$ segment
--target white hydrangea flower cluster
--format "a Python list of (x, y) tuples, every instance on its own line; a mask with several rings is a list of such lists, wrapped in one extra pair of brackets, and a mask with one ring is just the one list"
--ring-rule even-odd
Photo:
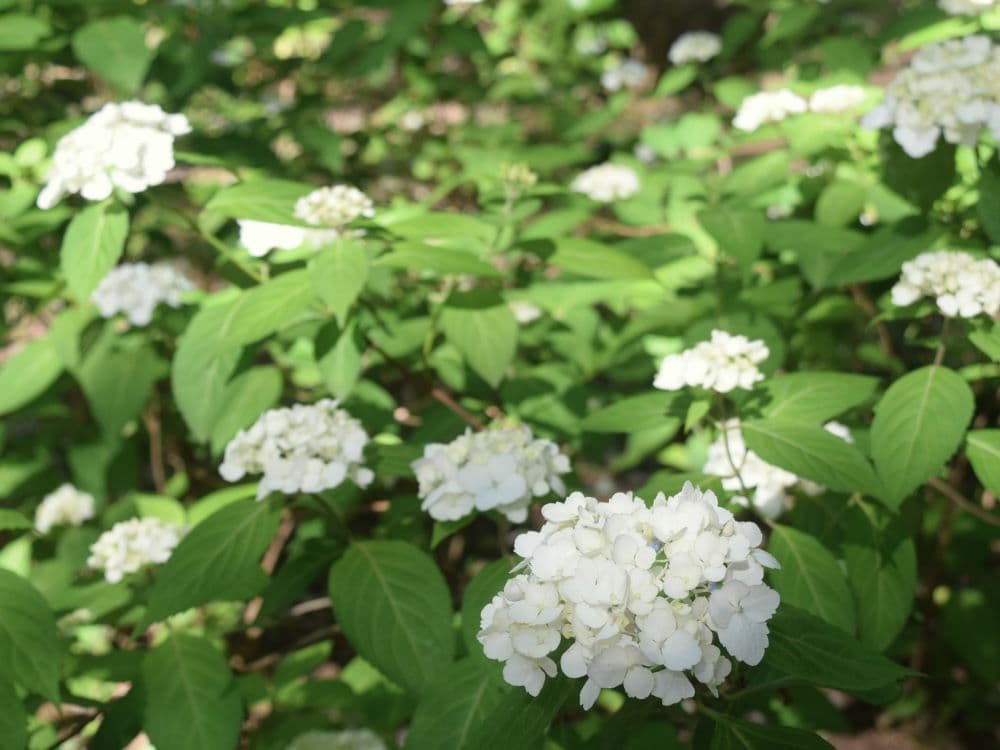
[(36, 510), (35, 517), (35, 528), (41, 534), (47, 534), (54, 526), (63, 525), (80, 526), (86, 521), (92, 519), (95, 514), (95, 501), (93, 496), (76, 488), (71, 484), (65, 483), (54, 491), (45, 496)]
[(593, 200), (602, 203), (607, 203), (620, 199), (626, 199), (637, 193), (641, 187), (638, 176), (634, 170), (626, 166), (610, 163), (605, 163), (590, 168), (578, 175), (572, 183), (571, 187), (573, 191), (586, 195)]
[(370, 730), (366, 729), (356, 729), (352, 730), (328, 731), (318, 730), (310, 731), (300, 735), (287, 746), (287, 750), (386, 750), (386, 745), (380, 737)]
[(933, 151), (940, 137), (953, 144), (975, 145), (984, 129), (989, 129), (995, 137), (1000, 138), (1000, 48), (985, 35), (974, 35), (924, 46), (915, 54), (907, 68), (901, 71), (887, 88), (884, 101), (861, 120), (864, 126), (873, 129), (893, 126), (893, 136), (906, 153), (915, 158), (920, 158)]
[(903, 264), (900, 279), (891, 289), (891, 298), (894, 305), (904, 307), (912, 304), (924, 297), (933, 298), (942, 314), (949, 317), (973, 317), (983, 314), (996, 317), (1000, 312), (1000, 265), (990, 258), (978, 259), (965, 251), (938, 251), (923, 253)]
[(733, 121), (733, 127), (748, 132), (753, 132), (766, 123), (779, 122), (791, 115), (805, 113), (808, 108), (808, 102), (802, 97), (787, 89), (782, 89), (775, 91), (765, 91), (748, 96), (743, 100)]
[(306, 244), (316, 249), (332, 242), (344, 235), (344, 228), (351, 222), (361, 217), (370, 218), (374, 216), (374, 204), (367, 195), (355, 187), (346, 185), (335, 185), (317, 189), (297, 201), (294, 210), (294, 217), (317, 229), (263, 221), (244, 219), (238, 220), (240, 242), (253, 257), (263, 257), (274, 249), (291, 250)]
[(112, 269), (101, 281), (91, 296), (102, 317), (109, 318), (122, 312), (134, 326), (144, 326), (150, 324), (155, 308), (161, 303), (176, 308), (180, 306), (182, 294), (194, 288), (190, 280), (172, 266), (161, 264), (152, 265), (140, 262), (122, 264)]
[(434, 519), (440, 521), (458, 520), (477, 510), (481, 512), (496, 510), (515, 524), (526, 521), (532, 500), (552, 492), (563, 495), (565, 487), (560, 475), (570, 471), (569, 460), (552, 441), (535, 438), (530, 427), (503, 422), (481, 431), (469, 430), (448, 444), (431, 443), (426, 446), (423, 457), (413, 462), (412, 467), (419, 484), (418, 496), (422, 501), (422, 508)]
[(612, 92), (627, 88), (631, 89), (641, 87), (646, 81), (650, 73), (650, 68), (643, 61), (633, 58), (628, 58), (614, 65), (603, 72), (600, 81), (605, 90)]
[(691, 62), (705, 62), (717, 56), (722, 51), (722, 40), (718, 35), (707, 31), (694, 31), (684, 33), (675, 40), (669, 49), (668, 58), (675, 66)]
[(816, 113), (829, 114), (838, 114), (855, 110), (863, 104), (866, 98), (866, 90), (861, 86), (845, 84), (840, 84), (816, 90), (809, 98), (809, 110)]
[(174, 165), (174, 139), (192, 131), (185, 115), (166, 113), (159, 105), (147, 105), (135, 100), (121, 103), (107, 103), (82, 125), (62, 137), (57, 144), (47, 182), (37, 198), (37, 207), (44, 209), (53, 208), (64, 196), (78, 193), (87, 200), (98, 201), (109, 197), (116, 186), (130, 193), (138, 193), (163, 182)]
[[(797, 485), (810, 495), (820, 494), (825, 490), (822, 486), (768, 463), (746, 446), (738, 418), (725, 421), (724, 432), (708, 447), (708, 457), (703, 469), (705, 474), (722, 477), (722, 487), (727, 491), (740, 493), (754, 491), (749, 499), (741, 493), (731, 499), (737, 505), (751, 506), (765, 517), (775, 519), (781, 515), (790, 501), (790, 490)], [(839, 422), (831, 421), (823, 426), (826, 430), (848, 443), (854, 442), (849, 429)]]
[(991, 9), (996, 6), (996, 0), (939, 0), (939, 6), (946, 12), (952, 15), (979, 15)]
[(751, 340), (742, 335), (733, 335), (721, 330), (712, 330), (710, 341), (704, 341), (685, 351), (664, 357), (654, 382), (654, 388), (672, 391), (694, 386), (726, 394), (736, 388), (749, 390), (764, 377), (757, 366), (769, 357), (769, 350), (762, 340)]
[(641, 699), (654, 695), (666, 706), (694, 696), (693, 678), (715, 693), (733, 667), (715, 640), (736, 660), (752, 665), (760, 663), (768, 643), (768, 621), (779, 605), (779, 594), (763, 583), (764, 568), (778, 568), (778, 561), (759, 548), (763, 535), (754, 523), (736, 521), (711, 492), (703, 492), (687, 483), (679, 494), (668, 498), (658, 494), (651, 507), (630, 493), (616, 493), (606, 504), (575, 492), (564, 501), (543, 506), (544, 527), (518, 536), (514, 551), (525, 560), (514, 570), (522, 569), (483, 610), (478, 638), (488, 658), (504, 662), (503, 679), (537, 696), (547, 676), (554, 677), (558, 670), (551, 656), (565, 636), (571, 642), (559, 660), (562, 672), (570, 678), (587, 677), (579, 699), (586, 710), (594, 704), (601, 689), (623, 687), (628, 696)]
[(301, 404), (267, 411), (248, 429), (240, 431), (226, 447), (219, 474), (229, 482), (238, 481), (248, 474), (262, 474), (257, 493), (258, 500), (274, 492), (289, 494), (299, 492), (314, 493), (337, 487), (348, 478), (361, 487), (366, 487), (374, 479), (374, 473), (363, 465), (364, 450), (370, 439), (359, 421), (338, 407), (338, 400), (324, 399), (311, 405)]
[(186, 532), (186, 528), (151, 517), (142, 519), (135, 518), (115, 524), (111, 529), (103, 533), (91, 547), (87, 563), (90, 568), (104, 572), (106, 580), (111, 583), (115, 583), (149, 565), (165, 563)]

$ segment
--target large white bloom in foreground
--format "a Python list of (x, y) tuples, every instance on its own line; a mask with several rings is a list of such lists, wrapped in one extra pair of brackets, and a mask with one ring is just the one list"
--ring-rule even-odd
[(635, 171), (626, 166), (610, 163), (605, 163), (588, 169), (577, 176), (572, 183), (571, 187), (573, 191), (586, 195), (595, 201), (605, 203), (620, 199), (626, 199), (638, 192), (640, 188), (639, 178)]
[(189, 133), (191, 129), (185, 115), (167, 113), (157, 105), (148, 105), (135, 101), (106, 104), (83, 124), (61, 138), (56, 147), (47, 183), (37, 198), (38, 207), (44, 209), (53, 208), (64, 196), (78, 193), (87, 200), (98, 201), (110, 196), (115, 186), (133, 194), (163, 182), (175, 163), (173, 145), (175, 137)]
[(479, 640), (487, 657), (504, 662), (503, 679), (537, 696), (547, 677), (555, 677), (558, 668), (551, 657), (565, 638), (570, 642), (560, 659), (561, 671), (571, 678), (587, 677), (580, 696), (582, 707), (590, 709), (602, 688), (623, 688), (628, 696), (643, 699), (653, 694), (666, 706), (694, 696), (693, 680), (704, 684), (714, 693), (731, 671), (731, 663), (715, 640), (734, 658), (751, 665), (759, 663), (768, 644), (768, 620), (777, 609), (780, 596), (763, 582), (764, 567), (778, 568), (777, 560), (759, 548), (763, 535), (754, 523), (737, 522), (710, 491), (703, 493), (689, 483), (674, 497), (657, 496), (651, 507), (630, 493), (617, 493), (606, 504), (576, 492), (562, 502), (542, 506), (546, 522), (540, 531), (521, 534), (515, 542), (515, 552), (525, 560), (514, 571), (522, 569), (482, 611)]
[(412, 467), (418, 481), (422, 509), (438, 521), (457, 520), (477, 510), (481, 512), (496, 510), (515, 523), (525, 522), (532, 499), (554, 492), (561, 494), (566, 490), (559, 475), (570, 471), (569, 460), (552, 441), (535, 438), (529, 427), (523, 425), (501, 424), (479, 432), (469, 431), (447, 444), (429, 444), (425, 448), (423, 457), (413, 462)]
[(338, 407), (338, 401), (325, 399), (310, 405), (297, 404), (289, 408), (267, 410), (248, 430), (241, 430), (227, 445), (220, 471), (221, 477), (231, 482), (238, 481), (248, 474), (262, 474), (257, 493), (258, 500), (273, 492), (292, 494), (298, 492), (314, 493), (336, 487), (349, 478), (361, 487), (367, 486), (374, 478), (373, 472), (363, 465), (365, 446), (371, 441), (360, 422)]
[(93, 518), (95, 514), (95, 502), (93, 496), (78, 489), (69, 483), (66, 483), (44, 497), (35, 514), (35, 529), (42, 534), (47, 534), (54, 526), (61, 525), (79, 526), (84, 522)]
[(886, 89), (884, 101), (863, 118), (862, 125), (874, 129), (892, 126), (894, 138), (908, 155), (919, 158), (933, 151), (940, 137), (953, 144), (975, 145), (984, 129), (990, 130), (995, 137), (1000, 137), (1000, 48), (985, 35), (975, 35), (925, 46), (916, 53), (908, 65)]
[(705, 31), (691, 31), (683, 34), (677, 38), (671, 46), (667, 56), (674, 65), (679, 65), (691, 62), (705, 62), (717, 56), (722, 48), (722, 40), (718, 35)]
[(182, 294), (194, 288), (189, 279), (170, 265), (152, 265), (141, 262), (116, 266), (101, 281), (91, 296), (102, 317), (109, 318), (121, 312), (134, 326), (144, 326), (150, 323), (155, 309), (160, 303), (175, 308), (180, 307)]
[(781, 90), (760, 92), (749, 96), (743, 100), (733, 121), (734, 127), (747, 132), (755, 131), (764, 124), (774, 122), (780, 122), (790, 115), (803, 113), (809, 108), (806, 100), (786, 88)]
[(104, 572), (107, 582), (115, 583), (147, 566), (166, 562), (186, 532), (185, 528), (155, 518), (129, 519), (116, 524), (111, 529), (103, 533), (91, 547), (87, 563), (90, 568)]
[(274, 249), (290, 250), (307, 244), (316, 249), (332, 242), (343, 235), (347, 225), (358, 218), (374, 216), (374, 204), (363, 192), (354, 187), (346, 185), (336, 185), (317, 189), (297, 201), (293, 215), (316, 229), (261, 221), (244, 219), (238, 220), (240, 241), (253, 257), (263, 257)]
[(386, 746), (383, 740), (371, 730), (364, 729), (331, 731), (315, 730), (300, 735), (287, 746), (287, 750), (386, 750)]
[(987, 11), (996, 6), (996, 0), (939, 0), (939, 6), (948, 13), (952, 15), (978, 15)]
[(903, 264), (900, 279), (891, 290), (891, 298), (894, 305), (908, 306), (925, 297), (934, 299), (941, 313), (950, 317), (973, 317), (983, 314), (995, 317), (1000, 311), (1000, 266), (990, 258), (978, 259), (966, 252), (960, 251), (937, 251), (920, 254), (914, 259)]
[(757, 367), (769, 356), (769, 350), (762, 340), (749, 340), (746, 336), (730, 334), (719, 330), (713, 330), (709, 341), (700, 342), (693, 347), (677, 354), (667, 356), (662, 362), (653, 386), (662, 390), (679, 390), (688, 386), (696, 386), (722, 393), (738, 388), (750, 390), (754, 384), (765, 377)]

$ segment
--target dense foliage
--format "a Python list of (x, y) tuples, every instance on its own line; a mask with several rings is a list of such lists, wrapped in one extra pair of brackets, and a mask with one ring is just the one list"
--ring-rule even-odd
[(1000, 9), (989, 0), (699, 0), (470, 0), (71, 2), (0, 0), (0, 654), (0, 749), (211, 750), (606, 748), (826, 748), (856, 737), (889, 746), (990, 747), (1000, 742), (1000, 590), (996, 579), (1000, 534)]

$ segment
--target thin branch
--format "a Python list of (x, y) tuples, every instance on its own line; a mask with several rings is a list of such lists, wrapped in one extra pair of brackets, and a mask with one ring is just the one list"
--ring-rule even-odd
[(149, 407), (142, 412), (142, 418), (149, 440), (149, 448), (150, 468), (155, 488), (158, 494), (163, 494), (166, 481), (164, 462), (164, 454), (161, 427), (159, 416), (159, 404), (154, 392), (154, 397)]
[(447, 407), (469, 425), (478, 430), (484, 430), (485, 426), (481, 421), (452, 398), (442, 386), (434, 386), (431, 391), (431, 396)]
[(928, 484), (962, 509), (978, 518), (988, 524), (995, 526), (1000, 527), (1000, 516), (995, 516), (980, 506), (965, 497), (947, 483), (935, 477), (928, 480)]

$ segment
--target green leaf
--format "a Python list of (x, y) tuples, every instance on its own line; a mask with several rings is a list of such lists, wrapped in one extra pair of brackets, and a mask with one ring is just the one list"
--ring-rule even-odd
[(9, 531), (16, 531), (29, 529), (33, 528), (33, 524), (30, 519), (20, 512), (12, 509), (4, 508), (0, 508), (0, 530)]
[(716, 721), (713, 730), (710, 750), (833, 750), (833, 746), (814, 733), (806, 730), (782, 726), (762, 725), (719, 714), (712, 714)]
[(81, 302), (87, 301), (100, 282), (117, 263), (122, 254), (129, 229), (129, 218), (125, 211), (108, 203), (97, 203), (84, 209), (73, 218), (64, 235), (60, 253), (60, 266), (70, 291), (74, 298)]
[(902, 264), (923, 252), (931, 249), (937, 237), (937, 233), (928, 231), (922, 219), (907, 219), (895, 225), (881, 228), (874, 232), (859, 249), (850, 251), (836, 258), (829, 271), (826, 281), (828, 285), (844, 286), (855, 283), (874, 281), (898, 276)]
[(440, 543), (464, 528), (473, 522), (477, 518), (477, 514), (471, 514), (462, 518), (451, 521), (435, 521), (432, 528), (432, 534), (430, 544), (432, 550), (437, 548)]
[(93, 72), (126, 94), (133, 94), (142, 83), (154, 55), (153, 51), (146, 47), (143, 27), (135, 20), (124, 15), (97, 20), (85, 25), (73, 34), (72, 45), (76, 57)]
[(251, 368), (234, 377), (225, 388), (223, 397), (211, 435), (211, 449), (214, 454), (220, 454), (239, 430), (247, 428), (264, 412), (276, 406), (280, 399), (283, 388), (283, 378), (279, 368), (272, 366), (260, 366)]
[[(338, 399), (346, 399), (351, 393), (357, 384), (363, 369), (363, 361), (364, 343), (356, 320), (352, 320), (339, 334), (332, 346), (323, 351), (323, 347), (329, 346), (325, 340), (330, 328), (321, 329), (317, 342), (318, 352), (317, 364), (324, 383), (330, 392)], [(335, 327), (331, 322), (331, 328)]]
[(994, 362), (1000, 362), (1000, 323), (994, 323), (990, 329), (983, 329), (969, 333), (969, 337), (970, 341)]
[(200, 523), (181, 541), (168, 560), (156, 573), (155, 582), (150, 591), (147, 610), (140, 629), (176, 613), (213, 601), (242, 601), (256, 595), (267, 584), (267, 577), (260, 567), (260, 559), (272, 540), (280, 520), (280, 510), (266, 502), (246, 500), (225, 506)]
[(815, 216), (818, 224), (833, 226), (842, 226), (856, 223), (864, 207), (867, 198), (868, 190), (866, 186), (852, 181), (842, 180), (836, 180), (825, 187), (818, 197), (815, 210)]
[(764, 217), (757, 211), (746, 209), (736, 209), (720, 206), (703, 211), (698, 214), (698, 219), (702, 226), (718, 243), (722, 253), (733, 258), (742, 266), (748, 266), (759, 257), (763, 249), (766, 224)]
[(205, 213), (211, 213), (234, 219), (247, 219), (291, 225), (304, 225), (294, 215), (294, 208), (297, 201), (309, 193), (313, 188), (308, 184), (288, 181), (267, 179), (250, 181), (222, 189), (213, 196), (204, 207)]
[(518, 324), (511, 310), (504, 300), (494, 293), (452, 294), (442, 311), (440, 320), (442, 329), (447, 339), (459, 350), (469, 367), (493, 387), (498, 386), (516, 353), (518, 334)]
[(499, 704), (510, 688), (498, 679), (495, 668), (477, 661), (463, 659), (447, 667), (436, 682), (421, 699), (414, 714), (403, 750), (479, 750), (470, 741), (472, 734), (484, 724), (488, 716)]
[(63, 370), (63, 364), (55, 348), (47, 336), (33, 341), (0, 366), (0, 415), (12, 412), (29, 403), (44, 392), (59, 376)]
[(496, 229), (493, 225), (479, 218), (461, 213), (439, 212), (428, 212), (421, 215), (394, 221), (387, 225), (390, 231), (399, 237), (433, 242), (450, 239), (470, 239), (487, 241), (495, 235)]
[(118, 437), (124, 426), (138, 416), (149, 399), (153, 386), (161, 372), (161, 365), (154, 350), (148, 345), (115, 348), (118, 335), (108, 328), (107, 335), (103, 336), (92, 349), (77, 372), (77, 376), (95, 418), (107, 436)]
[(880, 484), (871, 466), (857, 448), (816, 425), (788, 419), (766, 419), (742, 423), (742, 430), (747, 446), (767, 462), (834, 490), (845, 492), (861, 491), (873, 495), (879, 495)]
[(590, 278), (609, 279), (647, 279), (652, 277), (651, 269), (628, 254), (593, 240), (580, 237), (561, 237), (552, 239), (556, 251), (546, 259), (549, 265), (561, 268), (567, 272)]
[(58, 686), (63, 648), (58, 635), (54, 616), (49, 606), (38, 591), (24, 578), (8, 570), (0, 569), (0, 661), (5, 665), (6, 675), (28, 690), (54, 702), (59, 700)]
[(310, 263), (310, 278), (317, 297), (334, 310), (339, 325), (343, 327), (349, 310), (354, 304), (364, 287), (368, 277), (369, 261), (364, 244), (355, 240), (342, 239), (321, 250)]
[(872, 456), (884, 486), (883, 500), (891, 507), (896, 508), (912, 492), (942, 467), (958, 448), (973, 414), (974, 398), (970, 387), (959, 375), (944, 367), (929, 366), (906, 374), (891, 385), (876, 406), (871, 433)]
[(979, 199), (976, 205), (978, 214), (982, 227), (987, 235), (995, 244), (1000, 242), (1000, 159), (994, 158), (981, 170), (979, 185)]
[(867, 376), (833, 372), (798, 372), (768, 378), (760, 386), (772, 399), (763, 409), (765, 416), (772, 419), (784, 419), (815, 423), (822, 423), (868, 400), (874, 393), (878, 383), (877, 378)]
[(918, 159), (912, 158), (898, 145), (890, 132), (884, 132), (880, 134), (879, 147), (883, 180), (888, 187), (910, 202), (926, 212), (933, 204), (954, 183), (956, 171), (956, 147), (941, 140), (934, 151)]
[(175, 634), (145, 657), (142, 664), (142, 673), (146, 696), (144, 712), (144, 728), (152, 743), (160, 750), (220, 750), (237, 747), (243, 712), (237, 687), (224, 657), (211, 642), (202, 637), (186, 634)]
[(787, 526), (775, 525), (772, 530), (767, 549), (781, 562), (781, 569), (770, 571), (768, 575), (771, 584), (781, 595), (782, 604), (791, 604), (810, 612), (849, 633), (853, 633), (855, 628), (855, 607), (847, 581), (835, 557), (821, 542), (811, 535)]
[(890, 685), (911, 672), (866, 646), (840, 629), (801, 609), (782, 603), (774, 616), (769, 622), (769, 644), (762, 663), (790, 677), (812, 684), (853, 692), (866, 691)]
[(982, 485), (996, 495), (1000, 495), (1000, 429), (984, 429), (970, 431), (967, 436), (966, 454), (974, 470)]
[(476, 637), (480, 627), (480, 617), (482, 610), (504, 587), (511, 575), (511, 571), (516, 564), (516, 560), (504, 557), (489, 563), (481, 569), (465, 588), (461, 608), (461, 630), (466, 649), (473, 657), (485, 659), (481, 646)]
[(50, 34), (51, 30), (49, 25), (46, 21), (31, 15), (19, 13), (8, 13), (0, 16), (0, 50), (11, 51), (32, 50), (44, 38)]
[(491, 278), (503, 276), (496, 268), (467, 251), (421, 244), (414, 242), (408, 242), (395, 246), (392, 251), (383, 254), (372, 264), (378, 267), (399, 268), (417, 272), (434, 272), (440, 274), (460, 274)]
[(900, 540), (888, 556), (873, 547), (846, 543), (844, 548), (849, 580), (857, 606), (859, 636), (862, 642), (875, 649), (882, 650), (890, 645), (902, 629), (911, 610), (917, 582), (917, 564), (915, 547), (911, 539), (905, 538)]
[(367, 541), (353, 543), (343, 557), (331, 568), (329, 580), (330, 595), (335, 617), (347, 638), (360, 654), (396, 683), (418, 695), (432, 685), (442, 666), (451, 661), (453, 652), (452, 617), (449, 592), (443, 577), (431, 558), (414, 546), (400, 541)]
[(472, 731), (468, 746), (477, 750), (530, 750), (541, 747), (552, 720), (569, 697), (577, 691), (577, 685), (564, 678), (548, 679), (541, 693), (533, 698), (522, 689), (514, 689), (505, 693), (498, 704), (488, 715), (485, 720)]
[[(27, 742), (28, 736), (27, 730), (28, 716), (21, 701), (18, 696), (14, 687), (6, 678), (0, 678), (0, 750), (23, 750), (28, 746)], [(4, 22), (4, 18), (0, 18), (0, 29)]]
[(629, 433), (663, 425), (672, 418), (666, 412), (677, 398), (676, 394), (670, 393), (654, 392), (617, 400), (608, 406), (590, 413), (581, 421), (580, 428), (585, 431), (605, 433)]

